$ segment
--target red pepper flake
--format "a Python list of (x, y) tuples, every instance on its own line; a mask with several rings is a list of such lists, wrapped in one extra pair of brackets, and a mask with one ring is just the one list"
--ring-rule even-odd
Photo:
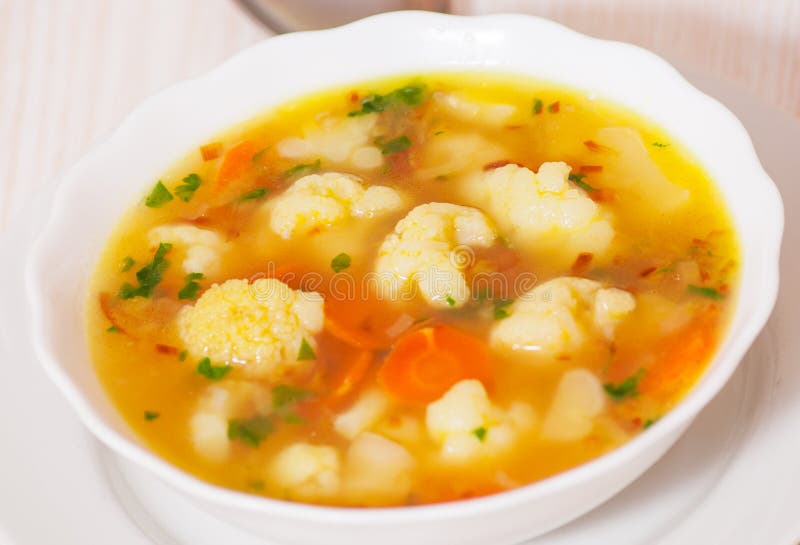
[(221, 154), (223, 148), (222, 143), (218, 142), (214, 142), (200, 147), (200, 151), (203, 161), (209, 161), (218, 158)]
[(615, 152), (612, 148), (602, 145), (591, 140), (583, 141), (584, 146), (589, 150), (593, 152), (604, 152), (602, 153)]
[(604, 169), (602, 165), (582, 165), (580, 168), (580, 172), (585, 173), (600, 172)]
[(558, 101), (551, 103), (548, 107), (548, 111), (551, 113), (558, 113), (560, 110), (560, 101)]
[(596, 190), (588, 193), (588, 196), (594, 201), (600, 203), (614, 201), (616, 193), (612, 189), (606, 188), (596, 188)]
[(557, 355), (556, 359), (562, 361), (568, 361), (572, 358), (571, 357), (570, 355), (563, 354), (558, 356)]
[(593, 259), (593, 253), (583, 252), (578, 255), (574, 262), (572, 266), (571, 271), (573, 275), (579, 275), (585, 273), (588, 269)]
[(359, 101), (359, 94), (356, 90), (350, 92), (349, 98), (350, 102), (351, 102), (355, 103)]
[(521, 167), (525, 166), (519, 163), (509, 160), (497, 160), (499, 161), (494, 161), (486, 164), (482, 167), (483, 171), (487, 171), (502, 167), (511, 164), (513, 164)]
[(524, 127), (524, 125), (520, 124), (517, 124), (513, 125), (509, 125), (505, 126), (505, 129), (510, 130), (516, 130), (520, 129)]
[(708, 248), (710, 246), (710, 242), (706, 240), (697, 238), (693, 238), (692, 241), (692, 245), (704, 248)]
[(158, 352), (162, 354), (166, 354), (171, 355), (178, 354), (179, 352), (178, 348), (169, 345), (161, 344), (156, 344), (155, 347)]
[(648, 276), (657, 270), (659, 268), (656, 266), (652, 266), (645, 269), (640, 272), (640, 277), (644, 277), (643, 278)]
[(710, 279), (710, 274), (705, 270), (701, 270), (700, 273), (701, 278), (704, 282)]
[(727, 295), (729, 292), (729, 288), (728, 284), (723, 284), (717, 288), (717, 291), (723, 295)]

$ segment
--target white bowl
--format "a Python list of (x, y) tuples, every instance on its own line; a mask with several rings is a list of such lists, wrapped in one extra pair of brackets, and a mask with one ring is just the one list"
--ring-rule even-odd
[[(277, 543), (343, 545), (430, 543), (503, 545), (518, 542), (562, 525), (605, 501), (640, 475), (666, 451), (727, 381), (771, 313), (778, 287), (778, 257), (783, 224), (782, 202), (775, 186), (762, 169), (745, 129), (728, 110), (690, 85), (671, 66), (653, 54), (630, 45), (592, 39), (545, 20), (517, 15), (462, 17), (410, 12), (377, 16), (337, 29), (275, 37), (249, 48), (204, 77), (174, 86), (146, 101), (130, 115), (110, 139), (84, 158), (61, 181), (51, 216), (31, 254), (26, 274), (36, 351), (52, 380), (59, 386), (89, 429), (112, 449), (145, 468), (211, 513)], [(616, 101), (659, 124), (691, 150), (721, 188), (740, 235), (743, 257), (740, 293), (732, 324), (707, 372), (689, 395), (654, 427), (615, 451), (544, 481), (485, 498), (428, 506), (385, 509), (328, 508), (273, 500), (225, 489), (198, 480), (151, 453), (121, 419), (96, 377), (88, 354), (84, 315), (85, 293), (97, 258), (122, 213), (176, 160), (228, 128), (287, 100), (317, 90), (383, 76), (447, 70), (511, 72), (553, 81)]]

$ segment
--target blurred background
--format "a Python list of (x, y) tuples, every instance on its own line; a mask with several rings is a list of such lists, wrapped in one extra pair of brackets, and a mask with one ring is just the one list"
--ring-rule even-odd
[[(138, 102), (169, 84), (205, 72), (239, 50), (276, 32), (338, 24), (363, 14), (406, 7), (446, 11), (459, 14), (517, 12), (544, 16), (590, 35), (635, 43), (653, 50), (685, 71), (721, 79), (784, 111), (787, 116), (800, 120), (800, 0), (260, 0), (0, 0), (0, 231), (25, 199), (35, 194), (42, 182), (60, 173), (116, 125)], [(530, 52), (540, 56), (548, 51)]]

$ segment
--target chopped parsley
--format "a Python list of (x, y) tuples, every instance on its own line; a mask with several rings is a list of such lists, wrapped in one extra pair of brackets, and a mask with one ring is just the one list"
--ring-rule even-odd
[(444, 130), (440, 130), (435, 132), (434, 131), (434, 136), (438, 136), (445, 133), (445, 131)]
[(655, 141), (651, 144), (655, 147), (660, 148), (664, 148), (669, 147), (669, 144), (667, 143), (663, 143), (656, 141)]
[(658, 421), (658, 418), (652, 418), (645, 420), (642, 427), (646, 430)]
[(297, 425), (301, 425), (307, 423), (307, 420), (301, 416), (295, 413), (291, 412), (287, 412), (281, 415), (282, 421), (287, 424)]
[(604, 384), (603, 387), (607, 394), (615, 401), (620, 401), (627, 398), (637, 397), (639, 395), (638, 384), (644, 373), (644, 369), (640, 369), (629, 377), (618, 384), (608, 383)]
[(265, 482), (262, 480), (257, 480), (255, 481), (251, 481), (247, 483), (248, 488), (254, 491), (263, 491), (265, 487)]
[(275, 409), (281, 409), (298, 402), (305, 400), (314, 396), (313, 392), (289, 385), (283, 384), (272, 387), (272, 404)]
[(569, 181), (573, 183), (580, 188), (587, 192), (597, 191), (597, 189), (593, 187), (586, 182), (584, 180), (586, 176), (585, 174), (573, 173), (568, 175)]
[(192, 173), (182, 179), (182, 183), (174, 189), (174, 194), (180, 199), (185, 202), (189, 202), (193, 196), (195, 192), (200, 186), (202, 182), (201, 178), (196, 173)]
[(117, 333), (121, 331), (116, 325), (112, 325), (106, 329), (106, 332), (113, 333)]
[(210, 360), (207, 356), (199, 361), (197, 368), (197, 373), (210, 380), (216, 381), (221, 379), (231, 371), (231, 367), (227, 365), (212, 365)]
[(406, 106), (416, 106), (422, 103), (425, 99), (424, 95), (425, 85), (411, 85), (396, 89), (385, 95), (375, 94), (371, 94), (361, 100), (361, 109), (347, 113), (351, 117), (382, 112), (389, 108), (405, 105)]
[(382, 155), (386, 155), (401, 152), (411, 147), (412, 143), (410, 139), (407, 136), (403, 135), (393, 139), (385, 143), (378, 143), (381, 148)]
[(145, 410), (144, 413), (144, 417), (146, 421), (152, 421), (156, 419), (160, 416), (160, 413), (155, 411)]
[(264, 196), (268, 193), (268, 188), (258, 188), (247, 192), (240, 196), (237, 200), (238, 202), (242, 202), (259, 199)]
[(456, 305), (456, 301), (452, 296), (448, 295), (445, 300), (446, 302), (450, 307), (454, 307)]
[(135, 264), (135, 260), (129, 256), (127, 256), (121, 261), (120, 268), (121, 272), (126, 272), (130, 270), (133, 266)]
[(301, 343), (297, 358), (297, 361), (316, 360), (316, 355), (314, 350), (304, 337)]
[(541, 114), (543, 110), (543, 102), (540, 98), (536, 98), (533, 100), (532, 107), (532, 114), (535, 115)]
[(185, 361), (186, 358), (188, 354), (188, 350), (184, 350), (180, 352), (178, 356), (179, 361)]
[(152, 208), (159, 208), (168, 202), (173, 200), (173, 196), (163, 183), (159, 180), (145, 200), (145, 206)]
[(488, 431), (486, 427), (481, 426), (477, 428), (472, 431), (473, 435), (481, 442), (484, 442), (487, 435)]
[(315, 162), (311, 163), (303, 164), (299, 164), (284, 171), (281, 175), (282, 178), (287, 179), (296, 176), (303, 176), (317, 172), (320, 168), (321, 164), (321, 160), (317, 159)]
[(505, 299), (494, 301), (493, 316), (494, 320), (501, 320), (510, 316), (507, 308), (512, 302), (511, 300)]
[(237, 440), (248, 446), (254, 447), (258, 447), (261, 442), (274, 431), (275, 426), (274, 422), (271, 418), (264, 416), (256, 416), (248, 419), (232, 419), (228, 421), (227, 435), (229, 440)]
[(129, 283), (124, 283), (121, 287), (118, 294), (119, 298), (124, 299), (130, 299), (136, 297), (150, 297), (155, 287), (161, 282), (163, 273), (168, 267), (170, 262), (164, 259), (165, 255), (171, 250), (173, 244), (161, 242), (158, 247), (151, 262), (137, 271), (136, 276), (139, 286), (134, 286)]
[(693, 285), (689, 284), (687, 287), (688, 292), (697, 295), (708, 298), (714, 300), (721, 300), (725, 298), (724, 294), (720, 293), (717, 289), (710, 287)]
[(351, 257), (346, 253), (340, 253), (331, 260), (331, 267), (334, 272), (338, 273), (350, 267), (351, 263)]
[(195, 272), (196, 273), (191, 273), (185, 276), (185, 284), (178, 293), (178, 300), (196, 300), (198, 297), (198, 293), (202, 286), (196, 281), (204, 279), (203, 273)]

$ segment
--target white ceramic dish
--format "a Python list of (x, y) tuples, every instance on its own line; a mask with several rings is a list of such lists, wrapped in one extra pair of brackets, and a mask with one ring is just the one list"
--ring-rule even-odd
[[(463, 544), (514, 543), (552, 529), (597, 506), (635, 479), (664, 453), (726, 382), (770, 314), (778, 287), (778, 257), (784, 215), (778, 192), (760, 165), (744, 128), (729, 111), (688, 84), (676, 71), (656, 56), (632, 46), (588, 38), (546, 21), (523, 16), (456, 17), (418, 13), (401, 13), (375, 17), (335, 30), (275, 37), (243, 52), (207, 76), (175, 86), (143, 103), (108, 141), (73, 168), (62, 181), (49, 222), (31, 254), (26, 276), (36, 350), (46, 369), (92, 432), (111, 448), (155, 474), (188, 497), (196, 505), (275, 542), (290, 544), (356, 545), (377, 542), (391, 545), (409, 542)], [(602, 458), (545, 481), (487, 498), (426, 507), (359, 510), (317, 507), (271, 500), (222, 489), (197, 480), (156, 457), (140, 444), (113, 408), (91, 369), (83, 327), (83, 298), (96, 257), (121, 213), (174, 161), (218, 133), (292, 97), (336, 85), (393, 74), (440, 70), (490, 70), (525, 74), (571, 86), (621, 103), (658, 123), (691, 150), (720, 185), (740, 234), (743, 250), (742, 291), (730, 331), (704, 378), (679, 406), (645, 434)]]

